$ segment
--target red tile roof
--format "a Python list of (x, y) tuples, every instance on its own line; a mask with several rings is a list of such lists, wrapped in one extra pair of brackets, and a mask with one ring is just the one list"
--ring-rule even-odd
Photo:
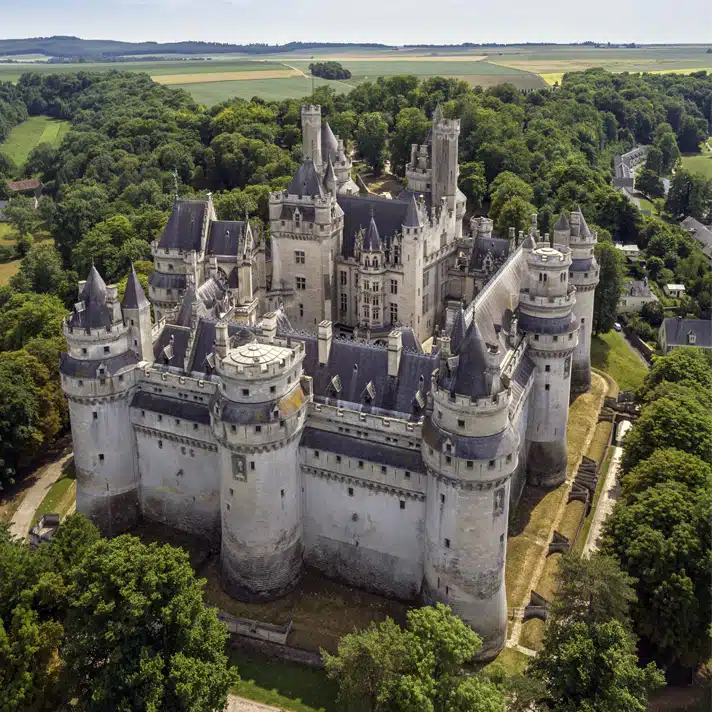
[(29, 180), (13, 181), (8, 181), (7, 185), (10, 190), (14, 191), (18, 191), (35, 190), (40, 187), (41, 187), (42, 183), (39, 179), (27, 179)]

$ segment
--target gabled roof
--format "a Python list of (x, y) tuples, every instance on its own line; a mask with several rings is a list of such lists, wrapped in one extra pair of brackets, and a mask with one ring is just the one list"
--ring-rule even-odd
[(375, 221), (372, 216), (369, 226), (364, 236), (363, 243), (363, 251), (368, 252), (375, 252), (381, 250), (381, 241)]
[(207, 201), (201, 200), (179, 200), (175, 200), (170, 217), (158, 244), (160, 248), (181, 249), (185, 251), (199, 251), (201, 246), (202, 231), (205, 214), (207, 207)]
[(422, 227), (422, 222), (417, 208), (417, 204), (414, 196), (411, 196), (411, 199), (408, 205), (402, 224), (405, 227), (415, 227), (417, 228)]
[(245, 227), (245, 221), (212, 221), (207, 244), (207, 252), (212, 255), (217, 255), (234, 257), (238, 254), (239, 248), (239, 242), (243, 234)]
[(135, 270), (132, 263), (128, 277), (126, 289), (121, 303), (122, 309), (137, 309), (146, 305), (149, 303), (146, 297)]
[(105, 283), (93, 264), (86, 281), (79, 295), (79, 300), (69, 319), (69, 325), (73, 327), (88, 328), (106, 327), (112, 325), (112, 312), (106, 304), (107, 291)]
[(325, 193), (314, 162), (311, 158), (305, 158), (302, 161), (296, 173), (287, 188), (287, 193), (291, 195), (306, 196), (318, 196), (323, 198)]
[(691, 332), (696, 337), (694, 346), (704, 348), (712, 348), (712, 320), (708, 319), (689, 319), (672, 317), (664, 319), (662, 328), (665, 330), (665, 339), (668, 346), (681, 346), (694, 345), (689, 343), (688, 336)]
[(28, 180), (12, 181), (8, 181), (7, 184), (8, 189), (14, 192), (20, 192), (28, 190), (35, 190), (43, 185), (39, 179), (26, 179)]

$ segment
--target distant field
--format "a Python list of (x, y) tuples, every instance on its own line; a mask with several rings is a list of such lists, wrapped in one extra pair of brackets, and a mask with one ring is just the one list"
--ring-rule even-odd
[(158, 75), (151, 78), (158, 83), (167, 85), (186, 84), (196, 84), (211, 83), (227, 81), (253, 81), (265, 79), (269, 79), (286, 78), (296, 76), (303, 76), (300, 71), (292, 69), (282, 69), (280, 70), (272, 70), (237, 72), (221, 72), (192, 74)]
[(41, 143), (48, 143), (52, 145), (58, 145), (68, 130), (71, 123), (42, 116), (32, 117), (13, 128), (5, 142), (0, 145), (0, 151), (9, 156), (19, 168), (24, 164), (28, 155), (33, 148)]

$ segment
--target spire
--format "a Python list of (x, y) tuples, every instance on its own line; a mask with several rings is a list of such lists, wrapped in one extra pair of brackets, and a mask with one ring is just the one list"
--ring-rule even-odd
[(442, 120), (443, 116), (442, 117), (442, 112), (441, 105), (438, 103), (433, 113), (433, 123), (436, 123)]
[(491, 384), (488, 375), (489, 366), (488, 347), (477, 325), (476, 319), (473, 314), (472, 322), (459, 348), (457, 369), (451, 390), (455, 394), (468, 396), (474, 399), (491, 395)]
[(327, 121), (323, 119), (321, 127), (321, 143), (322, 161), (329, 160), (335, 160), (338, 153), (338, 142)]
[(587, 224), (584, 216), (580, 206), (577, 206), (577, 211), (579, 215), (579, 237), (591, 237), (591, 232)]
[(562, 212), (559, 217), (554, 226), (554, 231), (570, 232), (570, 225), (569, 221), (564, 212)]
[(363, 251), (370, 252), (381, 251), (381, 243), (378, 231), (374, 218), (372, 217), (367, 231), (364, 237), (363, 244)]
[(146, 297), (135, 270), (133, 263), (131, 263), (131, 269), (128, 276), (126, 289), (121, 304), (122, 309), (137, 309), (146, 305), (149, 303)]
[(411, 200), (408, 205), (404, 219), (402, 223), (403, 227), (413, 227), (417, 228), (422, 227), (422, 222), (419, 215), (416, 201), (414, 196), (411, 196)]
[(324, 176), (324, 186), (328, 193), (336, 194), (336, 187), (337, 183), (334, 169), (331, 157), (329, 157), (327, 165)]
[(92, 260), (92, 264), (86, 281), (79, 296), (81, 300), (85, 302), (86, 306), (95, 305), (103, 306), (106, 301), (106, 285), (96, 268)]
[(111, 325), (113, 319), (111, 309), (106, 305), (107, 293), (107, 288), (105, 283), (93, 263), (86, 280), (79, 294), (79, 300), (76, 304), (68, 322), (72, 327), (89, 328), (107, 327)]
[(450, 338), (451, 338), (450, 350), (452, 354), (458, 354), (466, 334), (466, 322), (463, 308), (460, 306), (457, 311), (454, 320)]
[(314, 161), (310, 158), (304, 158), (295, 175), (292, 179), (287, 189), (288, 194), (302, 196), (315, 196), (324, 197), (324, 191)]

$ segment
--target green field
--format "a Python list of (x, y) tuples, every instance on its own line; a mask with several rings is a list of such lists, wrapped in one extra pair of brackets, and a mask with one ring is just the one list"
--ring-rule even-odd
[(37, 521), (43, 514), (52, 513), (56, 513), (63, 517), (67, 512), (75, 499), (76, 486), (75, 488), (76, 476), (73, 464), (69, 464), (63, 471), (59, 479), (54, 483), (45, 496), (42, 502), (36, 511), (33, 519), (33, 523)]
[(700, 155), (686, 155), (682, 157), (682, 167), (686, 170), (703, 176), (707, 178), (712, 178), (712, 151), (706, 150)]
[(8, 155), (19, 168), (24, 164), (31, 150), (41, 143), (48, 143), (52, 145), (58, 145), (70, 127), (69, 122), (57, 120), (44, 116), (34, 116), (14, 127), (4, 143), (0, 144), (0, 151)]
[(626, 341), (622, 334), (613, 330), (605, 334), (594, 336), (591, 343), (591, 362), (593, 367), (605, 372), (615, 380), (621, 391), (630, 391), (637, 390), (642, 384), (647, 374), (647, 369), (638, 355)]

